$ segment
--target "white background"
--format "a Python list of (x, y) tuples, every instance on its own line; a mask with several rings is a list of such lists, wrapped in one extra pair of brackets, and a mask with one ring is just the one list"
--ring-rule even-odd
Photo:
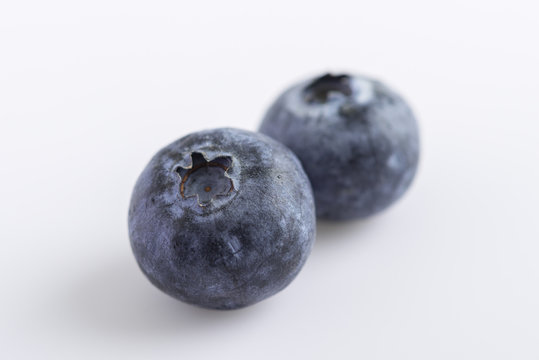
[[(0, 358), (5, 359), (316, 359), (539, 359), (539, 40), (537, 1), (419, 1), (205, 1), (4, 1), (0, 4)], [(130, 250), (126, 220), (130, 192), (140, 171), (159, 148), (187, 133), (206, 128), (230, 126), (255, 130), (268, 104), (289, 83), (328, 70), (360, 72), (384, 80), (407, 97), (420, 119), (423, 151), (420, 170), (412, 188), (400, 202), (379, 216), (361, 222), (319, 224), (317, 241), (309, 261), (295, 281), (281, 293), (250, 308), (229, 312), (207, 311), (183, 304), (157, 291), (139, 271)]]

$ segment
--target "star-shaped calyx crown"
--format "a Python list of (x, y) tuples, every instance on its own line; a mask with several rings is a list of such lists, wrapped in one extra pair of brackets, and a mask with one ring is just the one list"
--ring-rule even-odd
[(200, 206), (208, 206), (216, 197), (229, 195), (234, 189), (234, 183), (227, 173), (228, 170), (232, 164), (232, 158), (229, 156), (220, 156), (208, 161), (200, 152), (193, 152), (191, 155), (191, 165), (186, 167), (178, 166), (175, 170), (179, 175), (181, 179), (180, 190), (181, 197), (185, 199), (187, 198), (196, 197)]
[(348, 97), (352, 95), (353, 91), (350, 82), (350, 77), (347, 75), (337, 75), (327, 74), (316, 79), (307, 86), (304, 90), (304, 100), (308, 103), (324, 104), (325, 103), (336, 97)]

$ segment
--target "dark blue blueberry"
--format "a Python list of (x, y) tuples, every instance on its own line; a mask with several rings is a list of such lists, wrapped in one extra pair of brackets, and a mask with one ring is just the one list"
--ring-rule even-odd
[(291, 282), (305, 263), (315, 238), (315, 211), (311, 187), (298, 159), (288, 148), (264, 135), (235, 129), (218, 129), (194, 133), (178, 140), (159, 151), (152, 159), (140, 176), (133, 191), (129, 212), (129, 231), (132, 248), (141, 269), (153, 284), (165, 292), (183, 301), (208, 308), (233, 309), (253, 304), (278, 292)]
[(261, 124), (260, 131), (287, 145), (300, 159), (313, 187), (317, 216), (326, 219), (341, 220), (367, 217), (384, 209), (393, 203), (407, 190), (415, 175), (419, 156), (419, 138), (416, 120), (407, 103), (397, 94), (379, 81), (355, 75), (326, 75), (299, 83), (286, 90), (271, 106)]

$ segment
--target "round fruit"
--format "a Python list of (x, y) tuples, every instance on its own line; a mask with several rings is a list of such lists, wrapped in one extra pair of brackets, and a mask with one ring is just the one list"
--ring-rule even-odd
[(134, 188), (129, 211), (129, 232), (132, 249), (140, 267), (152, 283), (165, 292), (183, 301), (204, 307), (219, 309), (235, 309), (255, 303), (276, 293), (288, 285), (298, 273), (309, 255), (315, 236), (315, 211), (311, 187), (299, 161), (289, 149), (264, 135), (236, 129), (217, 129), (190, 134), (165, 147), (155, 155), (140, 176)]
[(416, 120), (407, 103), (396, 93), (380, 82), (360, 76), (327, 74), (295, 85), (284, 92), (269, 109), (260, 127), (260, 132), (270, 136), (288, 146), (300, 159), (313, 187), (317, 216), (321, 218), (341, 220), (367, 217), (384, 209), (400, 198), (412, 182), (417, 169), (419, 154), (419, 138)]

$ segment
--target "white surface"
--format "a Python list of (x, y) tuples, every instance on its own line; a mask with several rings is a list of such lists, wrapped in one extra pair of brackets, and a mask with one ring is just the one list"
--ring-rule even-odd
[[(5, 1), (0, 4), (0, 284), (0, 359), (287, 359), (539, 359), (539, 220), (539, 88), (538, 7), (535, 1), (383, 1), (357, 2), (271, 1), (271, 5), (253, 1), (182, 2), (178, 1)], [(403, 93), (413, 105), (422, 125), (423, 155), (418, 179), (405, 197), (389, 211), (367, 221), (337, 225), (321, 224), (312, 256), (295, 282), (279, 295), (245, 310), (230, 312), (205, 311), (177, 302), (156, 290), (139, 272), (129, 247), (126, 222), (128, 202), (136, 178), (154, 152), (177, 137), (198, 129), (227, 126), (255, 129), (267, 105), (288, 83), (327, 69), (355, 71), (383, 79)]]

